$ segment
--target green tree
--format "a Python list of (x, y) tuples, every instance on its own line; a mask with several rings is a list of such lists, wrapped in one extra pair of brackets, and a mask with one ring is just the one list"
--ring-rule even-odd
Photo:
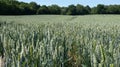
[(106, 9), (104, 5), (101, 4), (97, 5), (97, 6), (96, 10), (98, 14), (105, 14), (106, 13)]
[(86, 14), (90, 14), (91, 12), (91, 8), (87, 5), (85, 8), (87, 12)]
[(65, 14), (70, 15), (76, 15), (76, 6), (72, 5), (69, 5), (67, 9), (67, 13)]
[(0, 10), (1, 8), (0, 13), (2, 15), (15, 15), (19, 14), (19, 10), (18, 6), (19, 2), (15, 0), (3, 0), (5, 1), (1, 0), (0, 3)]
[(21, 10), (21, 14), (23, 14), (27, 15), (32, 14), (32, 12), (30, 8), (28, 3), (21, 2), (19, 6), (20, 10)]
[(4, 9), (8, 7), (6, 6), (7, 4), (3, 2), (0, 2), (0, 14), (3, 15), (6, 13), (6, 9)]
[(61, 13), (62, 15), (66, 15), (67, 9), (67, 7), (62, 7), (61, 9)]
[(110, 14), (120, 14), (120, 5), (111, 5), (107, 6), (107, 13)]
[(37, 10), (38, 10), (40, 6), (39, 4), (38, 6), (36, 2), (31, 2), (29, 3), (29, 7), (34, 15), (35, 13), (36, 15)]
[(91, 14), (97, 14), (97, 10), (96, 7), (93, 7), (91, 10)]
[(45, 5), (41, 6), (37, 11), (37, 14), (49, 14), (49, 11), (47, 6)]
[(48, 8), (50, 12), (50, 14), (60, 14), (61, 12), (61, 8), (57, 5), (50, 5), (52, 6), (48, 6)]
[(83, 6), (79, 4), (77, 4), (76, 9), (76, 13), (77, 15), (81, 15), (88, 14), (88, 13), (87, 9)]

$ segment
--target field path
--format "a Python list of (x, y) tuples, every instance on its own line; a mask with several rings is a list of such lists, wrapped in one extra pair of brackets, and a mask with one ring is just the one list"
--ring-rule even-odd
[(72, 21), (77, 18), (77, 16), (73, 16), (69, 18), (68, 17), (67, 21)]

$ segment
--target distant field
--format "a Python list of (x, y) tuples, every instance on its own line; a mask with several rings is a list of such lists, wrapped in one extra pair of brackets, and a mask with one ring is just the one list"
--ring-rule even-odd
[(80, 16), (56, 15), (32, 15), (28, 16), (0, 16), (0, 56), (2, 56), (6, 59), (4, 63), (6, 67), (120, 67), (120, 15), (84, 15)]
[(99, 25), (104, 24), (111, 24), (116, 25), (114, 24), (119, 24), (120, 22), (117, 21), (120, 21), (120, 15), (84, 15), (80, 16), (82, 15), (78, 16), (72, 16), (58, 15), (32, 15), (28, 16), (0, 16), (0, 20), (7, 21), (13, 21), (17, 23), (33, 23), (35, 24), (38, 23), (36, 24), (41, 23), (45, 22), (43, 23), (52, 22), (54, 23), (55, 21), (55, 23), (60, 22), (58, 23), (65, 22), (66, 23), (71, 22), (75, 23), (88, 24), (101, 24)]

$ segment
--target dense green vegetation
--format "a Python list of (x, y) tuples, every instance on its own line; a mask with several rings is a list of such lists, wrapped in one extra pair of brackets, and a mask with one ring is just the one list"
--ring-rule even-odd
[(38, 5), (37, 3), (33, 2), (28, 3), (22, 2), (20, 2), (16, 0), (0, 0), (0, 15), (34, 15), (38, 14), (36, 15), (41, 14), (49, 14), (64, 15), (77, 15), (92, 14), (120, 14), (120, 5), (108, 5), (98, 4), (96, 7), (92, 7), (92, 8), (87, 5), (88, 6), (79, 5), (81, 4), (74, 5), (70, 5), (67, 7), (61, 7), (57, 5), (45, 6), (47, 5)]
[(120, 39), (120, 20), (119, 15), (94, 15), (88, 16), (90, 15), (84, 16), (71, 16), (47, 15), (42, 15), (38, 16), (0, 16), (0, 21), (1, 19), (0, 26), (0, 56), (3, 56), (5, 59), (5, 66), (8, 67), (120, 67)]

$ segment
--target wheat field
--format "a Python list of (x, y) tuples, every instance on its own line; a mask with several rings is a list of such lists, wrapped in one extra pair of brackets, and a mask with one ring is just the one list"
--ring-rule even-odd
[(120, 15), (92, 15), (74, 16), (54, 15), (33, 15), (29, 16), (0, 16), (0, 56), (4, 56), (4, 66), (7, 67), (120, 67), (120, 19)]

